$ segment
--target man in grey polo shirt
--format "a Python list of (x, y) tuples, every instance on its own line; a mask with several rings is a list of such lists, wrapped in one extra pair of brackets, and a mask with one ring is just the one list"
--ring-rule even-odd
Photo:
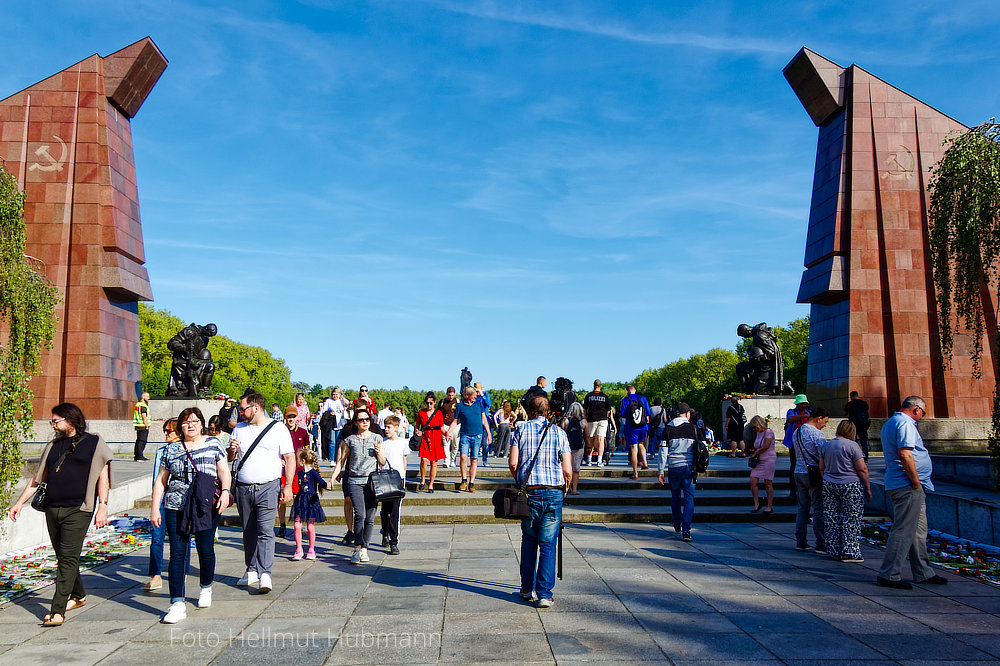
[[(274, 558), (274, 527), (280, 493), (282, 502), (287, 504), (293, 500), (292, 485), (296, 470), (294, 451), (289, 430), (269, 417), (264, 396), (255, 392), (250, 392), (240, 399), (239, 409), (244, 420), (234, 428), (229, 446), (229, 457), (236, 460), (234, 482), (235, 498), (243, 529), (243, 540), (246, 572), (237, 584), (243, 586), (259, 583), (259, 592), (264, 594), (272, 590), (271, 571)], [(279, 487), (283, 472), (286, 480), (284, 488)], [(260, 440), (251, 448), (260, 435)]]
[(901, 589), (912, 589), (912, 584), (901, 580), (901, 569), (908, 554), (914, 581), (920, 584), (947, 584), (947, 579), (934, 573), (929, 562), (926, 543), (927, 531), (925, 492), (934, 490), (931, 459), (917, 428), (917, 422), (926, 415), (924, 400), (918, 396), (909, 396), (903, 402), (900, 409), (884, 425), (881, 431), (881, 441), (885, 463), (884, 487), (893, 505), (893, 523), (890, 530), (882, 566), (876, 581), (879, 586)]

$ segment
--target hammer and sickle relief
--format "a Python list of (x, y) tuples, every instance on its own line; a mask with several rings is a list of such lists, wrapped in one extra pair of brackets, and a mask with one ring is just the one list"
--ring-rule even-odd
[(887, 168), (887, 173), (883, 173), (882, 177), (902, 178), (908, 180), (912, 179), (916, 164), (913, 153), (907, 148), (903, 146), (898, 146), (898, 150), (885, 159), (885, 164)]
[[(61, 172), (67, 157), (68, 149), (64, 141), (57, 135), (53, 135), (53, 138), (58, 141), (61, 147), (61, 153), (58, 159), (55, 158), (50, 154), (50, 144), (41, 144), (33, 153), (40, 159), (29, 166), (28, 170), (31, 171), (37, 170), (47, 172), (57, 171)], [(47, 163), (41, 161), (46, 159)]]

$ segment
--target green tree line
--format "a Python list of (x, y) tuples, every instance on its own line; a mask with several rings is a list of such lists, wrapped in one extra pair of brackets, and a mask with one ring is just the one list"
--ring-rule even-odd
[[(717, 348), (669, 363), (660, 368), (645, 370), (630, 382), (605, 381), (603, 390), (617, 407), (626, 392), (627, 383), (632, 383), (651, 401), (660, 397), (666, 406), (682, 400), (703, 414), (707, 424), (721, 436), (721, 418), (719, 406), (725, 396), (739, 390), (735, 370), (736, 364), (747, 357), (750, 340), (741, 340), (735, 350)], [(296, 393), (303, 393), (311, 410), (315, 411), (320, 401), (331, 394), (334, 386), (291, 381), (287, 365), (264, 349), (243, 344), (220, 335), (213, 338), (209, 346), (217, 367), (212, 386), (212, 392), (238, 396), (248, 387), (253, 387), (266, 397), (269, 404), (276, 403), (283, 407), (291, 403)], [(168, 312), (140, 304), (140, 335), (142, 354), (144, 388), (153, 395), (162, 395), (167, 386), (172, 356), (166, 347), (167, 341), (187, 324)], [(783, 353), (786, 377), (798, 391), (804, 390), (808, 352), (809, 318), (792, 320), (785, 326), (773, 326)], [(387, 402), (396, 407), (402, 407), (409, 420), (415, 422), (417, 411), (423, 407), (426, 392), (433, 389), (439, 400), (444, 397), (447, 386), (419, 389), (404, 387), (400, 389), (369, 388), (369, 395), (380, 410)], [(496, 409), (509, 399), (515, 407), (527, 387), (516, 389), (486, 387)], [(581, 401), (591, 389), (591, 380), (576, 380), (573, 391)], [(348, 401), (358, 398), (358, 389), (340, 386)], [(555, 385), (555, 377), (550, 377), (548, 389)]]

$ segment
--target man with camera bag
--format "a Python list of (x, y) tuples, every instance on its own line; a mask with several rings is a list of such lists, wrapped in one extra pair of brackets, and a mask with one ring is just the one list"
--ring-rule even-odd
[(523, 485), (527, 494), (530, 515), (521, 521), (522, 533), (520, 568), (520, 597), (526, 601), (537, 600), (537, 608), (550, 608), (553, 604), (553, 587), (555, 582), (558, 539), (561, 531), (562, 511), (565, 486), (572, 476), (572, 470), (569, 443), (566, 432), (548, 422), (549, 400), (542, 396), (533, 396), (526, 403), (529, 420), (516, 424), (509, 451), (509, 468), (517, 483)]

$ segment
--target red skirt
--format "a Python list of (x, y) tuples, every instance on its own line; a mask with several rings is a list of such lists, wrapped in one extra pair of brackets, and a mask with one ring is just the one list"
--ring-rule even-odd
[(445, 459), (445, 453), (442, 441), (442, 434), (440, 430), (431, 431), (427, 430), (423, 434), (419, 451), (419, 458), (434, 461)]

